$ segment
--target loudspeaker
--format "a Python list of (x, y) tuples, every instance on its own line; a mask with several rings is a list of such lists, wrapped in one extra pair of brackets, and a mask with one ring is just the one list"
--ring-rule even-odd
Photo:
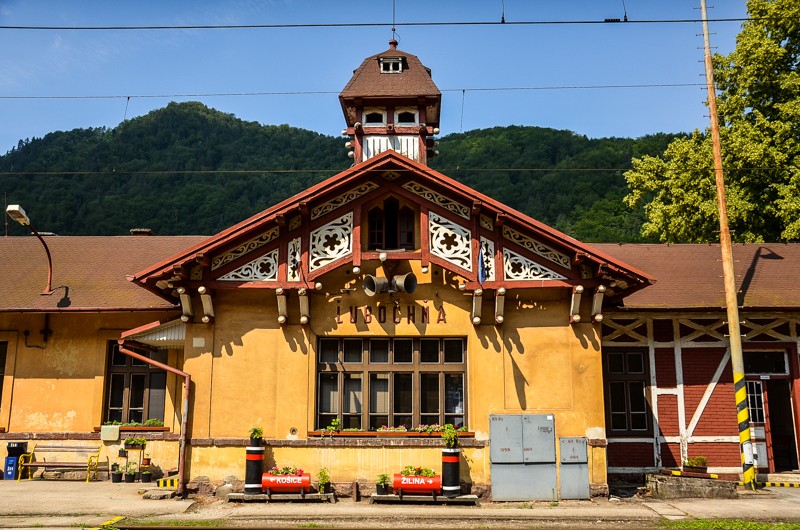
[(376, 295), (377, 293), (386, 292), (389, 286), (389, 282), (387, 278), (383, 277), (377, 277), (370, 275), (366, 275), (363, 284), (364, 293), (371, 297)]
[(407, 293), (411, 294), (416, 290), (417, 286), (417, 281), (416, 276), (412, 273), (406, 273), (408, 274), (394, 276), (392, 279), (392, 284), (393, 290)]

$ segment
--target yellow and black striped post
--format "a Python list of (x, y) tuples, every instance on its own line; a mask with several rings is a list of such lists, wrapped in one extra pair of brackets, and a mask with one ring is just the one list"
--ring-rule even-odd
[[(733, 351), (732, 354), (732, 364), (734, 364), (734, 381), (735, 397), (737, 408), (737, 415), (739, 434), (740, 449), (743, 473), (743, 484), (755, 490), (756, 472), (754, 462), (751, 438), (749, 411), (746, 384), (743, 369), (738, 371), (735, 366), (737, 363), (733, 362)], [(739, 351), (740, 361), (742, 365), (741, 358), (741, 348)]]

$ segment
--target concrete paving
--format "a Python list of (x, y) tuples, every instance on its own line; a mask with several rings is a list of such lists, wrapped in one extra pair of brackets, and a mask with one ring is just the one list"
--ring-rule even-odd
[(230, 526), (273, 527), (309, 526), (361, 528), (386, 527), (388, 521), (395, 528), (411, 528), (441, 526), (444, 522), (454, 527), (548, 527), (552, 528), (569, 527), (616, 528), (625, 523), (626, 528), (655, 528), (662, 520), (703, 519), (737, 519), (761, 521), (800, 522), (800, 488), (770, 488), (743, 494), (737, 499), (679, 499), (664, 501), (638, 497), (579, 501), (494, 503), (484, 501), (479, 506), (370, 504), (367, 500), (356, 502), (346, 498), (336, 503), (240, 503), (211, 498), (149, 500), (144, 498), (145, 491), (155, 489), (141, 484), (118, 484), (105, 481), (88, 483), (60, 480), (4, 481), (0, 482), (0, 528), (53, 528), (96, 527), (120, 517), (116, 525), (122, 527), (130, 523), (194, 525), (211, 521)]

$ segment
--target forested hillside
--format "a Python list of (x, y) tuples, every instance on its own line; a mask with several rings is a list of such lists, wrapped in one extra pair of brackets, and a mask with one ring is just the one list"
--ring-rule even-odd
[[(38, 230), (65, 235), (121, 235), (136, 227), (152, 228), (156, 234), (213, 234), (350, 166), (342, 139), (288, 126), (263, 126), (255, 122), (247, 122), (196, 103), (171, 103), (166, 107), (108, 129), (82, 129), (48, 134), (44, 138), (24, 141), (0, 159), (0, 192), (8, 203), (20, 203), (32, 217)], [(640, 241), (641, 212), (631, 212), (621, 202), (628, 189), (622, 176), (634, 156), (659, 155), (674, 135), (658, 135), (635, 139), (589, 139), (571, 132), (533, 127), (504, 127), (450, 135), (440, 138), (440, 156), (429, 161), (432, 167), (520, 211), (586, 241)], [(21, 227), (12, 226), (9, 233), (23, 234)]]

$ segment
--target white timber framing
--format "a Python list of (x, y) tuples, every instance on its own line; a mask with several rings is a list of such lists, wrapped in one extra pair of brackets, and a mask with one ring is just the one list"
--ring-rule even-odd
[[(649, 443), (653, 445), (655, 467), (608, 467), (610, 473), (654, 473), (662, 466), (661, 445), (665, 443), (679, 444), (681, 461), (687, 459), (689, 444), (716, 443), (738, 443), (738, 436), (695, 436), (694, 432), (717, 385), (724, 374), (730, 359), (729, 343), (723, 332), (726, 324), (725, 310), (718, 312), (682, 312), (614, 313), (610, 311), (604, 316), (604, 335), (602, 341), (603, 348), (647, 348), (650, 367), (649, 387), (645, 393), (653, 414), (653, 437), (608, 437), (608, 443)], [(741, 313), (741, 328), (744, 344), (793, 343), (800, 352), (800, 311), (787, 312)], [(684, 391), (683, 349), (688, 347), (700, 349), (705, 348), (726, 349), (696, 409), (689, 416), (686, 406)], [(677, 399), (677, 408), (679, 436), (664, 436), (659, 432), (658, 397), (664, 395), (675, 395)], [(655, 351), (669, 347), (673, 350), (676, 379), (674, 387), (658, 388), (657, 381)], [(654, 324), (655, 320), (670, 320), (672, 325), (673, 341), (656, 341), (654, 337)], [(724, 473), (740, 473), (741, 469), (737, 467), (715, 467), (713, 472)]]

